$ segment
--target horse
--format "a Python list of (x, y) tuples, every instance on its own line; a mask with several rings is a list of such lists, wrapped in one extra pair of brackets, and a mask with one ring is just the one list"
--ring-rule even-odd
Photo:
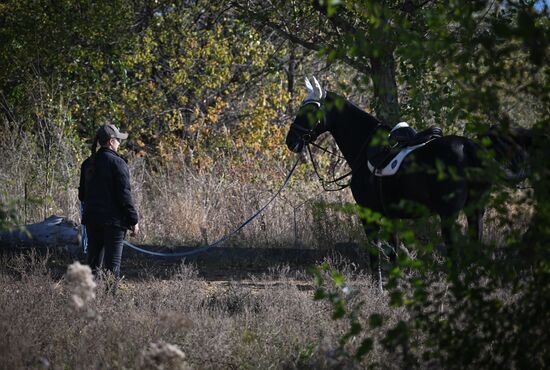
[[(459, 212), (467, 208), (467, 221), (471, 234), (480, 241), (482, 236), (483, 198), (492, 185), (491, 177), (487, 175), (487, 153), (492, 149), (502, 156), (513, 146), (504, 140), (496, 140), (499, 136), (496, 129), (485, 136), (497, 144), (488, 148), (466, 137), (454, 135), (436, 137), (424, 143), (405, 157), (398, 171), (393, 176), (377, 176), (369, 165), (372, 149), (376, 147), (380, 137), (385, 138), (392, 129), (336, 93), (324, 91), (315, 77), (313, 86), (306, 77), (307, 96), (303, 101), (287, 134), (286, 145), (291, 151), (299, 153), (308, 145), (315, 142), (318, 136), (327, 131), (331, 134), (351, 170), (350, 188), (354, 199), (357, 204), (390, 219), (410, 219), (424, 216), (426, 208), (429, 213), (439, 215), (441, 232), (447, 256), (453, 256), (454, 231)], [(361, 220), (369, 240), (377, 240), (380, 226)], [(394, 234), (393, 239), (394, 249), (389, 259), (394, 261), (398, 239)], [(378, 255), (371, 255), (371, 266), (378, 264)], [(420, 205), (412, 208), (406, 204)]]

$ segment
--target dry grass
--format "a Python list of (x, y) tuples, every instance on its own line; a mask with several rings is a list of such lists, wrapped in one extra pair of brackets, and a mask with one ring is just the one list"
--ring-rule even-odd
[[(44, 259), (31, 256), (5, 259), (0, 266), (0, 348), (1, 368), (11, 369), (26, 368), (78, 369), (99, 368), (352, 368), (377, 363), (386, 368), (400, 367), (377, 341), (373, 351), (359, 364), (342, 352), (337, 343), (350, 325), (346, 320), (333, 321), (328, 303), (313, 300), (311, 275), (283, 267), (242, 280), (210, 281), (200, 276), (196, 268), (186, 264), (158, 279), (149, 269), (140, 271), (141, 280), (124, 281), (116, 296), (112, 294), (112, 282), (107, 278), (97, 282), (90, 282), (88, 272), (78, 268), (64, 278), (51, 273)], [(131, 160), (132, 184), (141, 219), (142, 234), (132, 242), (166, 245), (196, 245), (211, 242), (232, 230), (263, 205), (278, 188), (288, 170), (280, 164), (267, 162), (245, 169), (226, 168), (221, 164), (206, 173), (198, 174), (176, 158), (169, 166), (153, 167), (142, 158)], [(365, 238), (357, 217), (324, 205), (352, 202), (350, 192), (324, 193), (302, 168), (288, 188), (264, 214), (223, 246), (327, 249), (339, 242), (363, 243)], [(79, 164), (76, 157), (59, 155), (46, 169), (36, 155), (20, 156), (21, 152), (37, 153), (37, 149), (23, 140), (2, 142), (2, 152), (8, 153), (0, 168), (6, 181), (0, 182), (0, 200), (7, 203), (16, 201), (19, 217), (33, 223), (54, 212), (78, 220), (78, 204), (76, 197)], [(353, 293), (348, 298), (348, 308), (357, 310), (358, 319), (366, 329), (370, 313), (382, 313), (388, 317), (386, 325), (373, 331), (365, 330), (361, 335), (380, 337), (387, 327), (406, 317), (406, 310), (388, 307), (388, 297), (378, 292), (368, 275), (347, 261), (334, 258), (329, 262), (345, 274)], [(431, 219), (410, 223), (422, 241), (437, 239), (438, 220)], [(493, 218), (494, 212), (488, 214), (485, 232), (489, 241), (501, 243), (512, 228), (506, 230)], [(517, 228), (524, 229), (530, 220), (529, 204), (524, 202), (521, 206), (506, 206)], [(356, 337), (345, 348), (351, 352), (359, 345), (362, 337)], [(438, 310), (446, 310), (445, 302), (434, 302)]]
[[(136, 243), (166, 245), (203, 245), (214, 241), (233, 230), (267, 202), (279, 187), (287, 173), (293, 158), (289, 158), (287, 163), (265, 160), (233, 167), (227, 164), (235, 161), (220, 162), (206, 172), (199, 173), (187, 165), (185, 159), (175, 153), (172, 160), (162, 165), (159, 161), (136, 157), (130, 160), (134, 196), (140, 216), (141, 235), (132, 241)], [(72, 220), (79, 220), (79, 204), (77, 198), (80, 162), (87, 153), (79, 153), (69, 141), (62, 139), (63, 132), (54, 132), (60, 139), (55, 141), (57, 146), (52, 150), (42, 139), (42, 131), (35, 136), (26, 136), (15, 131), (0, 139), (0, 152), (5, 154), (0, 165), (0, 203), (14, 206), (18, 222), (38, 222), (53, 214), (63, 215)], [(288, 248), (293, 247), (322, 249), (331, 248), (338, 242), (365, 242), (365, 236), (356, 216), (338, 211), (337, 207), (324, 207), (354, 202), (350, 191), (324, 193), (309, 164), (302, 164), (284, 192), (272, 203), (271, 207), (242, 231), (226, 242), (224, 246)], [(518, 202), (488, 213), (485, 229), (488, 242), (503, 243), (507, 233), (503, 233), (503, 223), (495, 215), (507, 215), (506, 222), (515, 228), (525, 229), (530, 217), (530, 204), (524, 200), (525, 192), (510, 197)], [(438, 220), (433, 217), (421, 222), (416, 221), (409, 223), (423, 239), (437, 239)], [(327, 159), (324, 153), (317, 156), (320, 162)], [(322, 174), (329, 176), (330, 171), (325, 167)], [(4, 126), (3, 131), (9, 133), (12, 128)], [(45, 152), (54, 153), (43, 159)]]
[[(30, 263), (23, 258), (3, 260), (1, 273), (0, 316), (0, 354), (3, 369), (32, 368), (72, 369), (123, 368), (222, 368), (327, 368), (337, 363), (358, 366), (337, 352), (337, 339), (347, 328), (346, 320), (334, 321), (330, 318), (330, 307), (324, 302), (314, 301), (310, 278), (302, 272), (281, 268), (241, 281), (212, 282), (201, 278), (194, 267), (183, 264), (174, 270), (170, 278), (125, 281), (115, 296), (110, 292), (108, 279), (99, 281), (95, 297), (86, 301), (88, 310), (76, 310), (71, 302), (73, 291), (71, 278), (53, 278), (43, 263)], [(388, 308), (386, 297), (376, 290), (368, 277), (347, 261), (334, 261), (346, 275), (355, 294), (350, 299), (349, 306), (358, 306), (359, 300), (366, 303), (359, 309), (362, 321), (371, 312), (385, 312), (393, 322), (403, 315), (403, 310)], [(364, 362), (378, 361), (393, 367), (386, 359), (387, 355), (378, 347)], [(173, 365), (161, 367), (163, 360)], [(357, 345), (359, 338), (350, 345)]]
[[(132, 241), (138, 243), (168, 245), (202, 245), (215, 240), (236, 228), (269, 200), (279, 187), (286, 175), (292, 159), (286, 164), (268, 160), (236, 167), (220, 162), (208, 171), (199, 173), (187, 165), (184, 159), (175, 155), (172, 161), (162, 165), (156, 160), (136, 157), (129, 160), (134, 197), (140, 216), (141, 235)], [(87, 155), (87, 150), (79, 154), (67, 140), (60, 139), (54, 142), (60, 147), (50, 148), (40, 141), (40, 135), (27, 137), (6, 126), (1, 129), (7, 134), (0, 139), (0, 152), (4, 154), (0, 167), (0, 203), (14, 208), (17, 223), (36, 223), (53, 214), (61, 215), (78, 222), (80, 218), (77, 192), (81, 160)], [(341, 204), (352, 200), (350, 192), (323, 193), (317, 179), (312, 179), (309, 167), (302, 165), (288, 187), (266, 212), (225, 244), (246, 247), (287, 247), (324, 248), (331, 247), (337, 242), (348, 242), (363, 238), (362, 229), (356, 217), (345, 215), (322, 206), (328, 203)], [(55, 153), (44, 158), (45, 151)]]
[[(178, 162), (159, 168), (149, 168), (138, 161), (134, 161), (132, 171), (137, 204), (142, 217), (141, 224), (143, 232), (137, 242), (166, 245), (195, 245), (213, 242), (236, 228), (265, 204), (277, 190), (288, 172), (287, 168), (275, 163), (263, 163), (255, 169), (242, 173), (237, 169), (220, 166), (209, 173), (199, 174)], [(362, 228), (356, 218), (322, 206), (331, 203), (342, 204), (352, 200), (349, 192), (329, 193), (322, 192), (318, 182), (311, 182), (298, 174), (285, 191), (272, 204), (267, 210), (233, 238), (223, 245), (237, 245), (243, 247), (281, 247), (330, 248), (336, 243), (361, 240), (363, 236)]]

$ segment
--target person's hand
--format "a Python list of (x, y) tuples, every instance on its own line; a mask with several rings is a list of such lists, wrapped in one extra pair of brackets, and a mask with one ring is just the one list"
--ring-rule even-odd
[(139, 224), (136, 224), (132, 226), (130, 230), (130, 235), (132, 236), (136, 236), (139, 232)]

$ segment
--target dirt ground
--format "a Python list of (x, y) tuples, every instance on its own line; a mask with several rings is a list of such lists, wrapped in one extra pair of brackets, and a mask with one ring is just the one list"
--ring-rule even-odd
[[(367, 268), (368, 258), (358, 245), (350, 243), (345, 243), (326, 250), (298, 249), (235, 248), (218, 248), (186, 258), (151, 258), (132, 251), (125, 254), (122, 265), (125, 283), (130, 288), (144, 279), (153, 278), (166, 279), (176, 273), (180, 264), (191, 265), (196, 269), (198, 275), (204, 282), (204, 289), (208, 291), (222, 291), (230, 288), (235, 284), (253, 291), (278, 288), (284, 285), (291, 285), (300, 290), (307, 291), (313, 290), (312, 277), (309, 272), (311, 268), (328, 259), (334, 260), (345, 259), (352, 262), (359, 268)], [(282, 276), (280, 280), (276, 279), (278, 275)], [(156, 249), (149, 246), (149, 250)]]
[[(151, 257), (127, 248), (124, 250), (121, 268), (123, 277), (123, 287), (131, 289), (140, 283), (151, 279), (166, 280), (178, 273), (178, 268), (183, 265), (192, 266), (198, 278), (204, 281), (206, 290), (216, 290), (230, 287), (235, 284), (255, 290), (268, 289), (290, 284), (301, 290), (313, 290), (310, 269), (326, 260), (346, 260), (359, 269), (368, 269), (368, 255), (359, 245), (352, 243), (341, 243), (330, 249), (321, 250), (289, 248), (285, 249), (221, 247), (183, 258)], [(68, 265), (76, 260), (86, 263), (86, 255), (69, 255), (64, 251), (36, 249), (35, 253), (40, 257), (47, 256), (48, 269), (54, 279), (62, 279)], [(164, 247), (154, 246), (140, 246), (145, 249), (155, 251), (193, 251), (191, 247), (181, 247), (168, 250)], [(13, 250), (8, 252), (4, 250), (2, 254), (21, 254), (21, 250)], [(278, 275), (284, 276), (283, 282), (273, 278)]]

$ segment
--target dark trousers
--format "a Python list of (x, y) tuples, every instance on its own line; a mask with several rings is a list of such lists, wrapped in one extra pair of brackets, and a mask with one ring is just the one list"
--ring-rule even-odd
[(118, 280), (120, 277), (120, 269), (123, 247), (123, 243), (126, 231), (118, 226), (95, 224), (86, 225), (88, 237), (88, 256), (87, 261), (95, 276), (98, 270), (102, 267), (112, 272)]

